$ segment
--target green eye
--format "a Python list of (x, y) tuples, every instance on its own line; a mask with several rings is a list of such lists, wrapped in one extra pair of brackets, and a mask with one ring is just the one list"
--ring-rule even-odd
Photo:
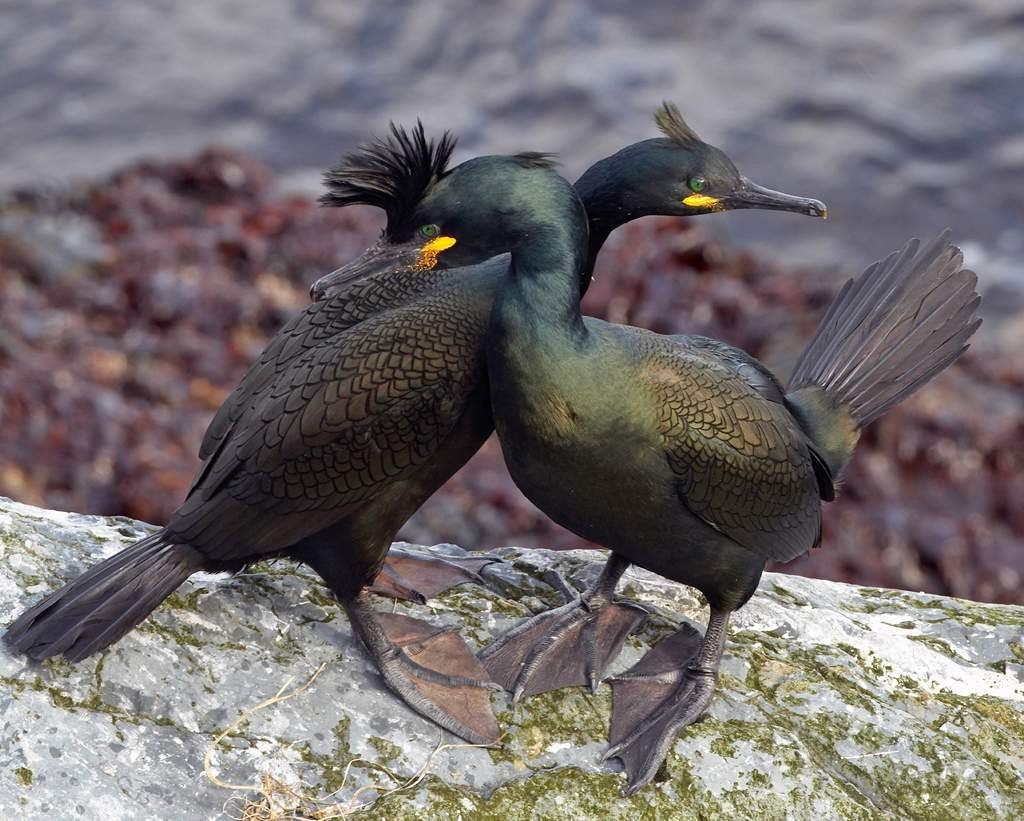
[(437, 237), (440, 232), (439, 226), (435, 224), (428, 224), (423, 226), (419, 229), (422, 236), (429, 239)]
[(707, 181), (702, 177), (691, 177), (688, 183), (689, 188), (695, 193), (701, 193), (707, 188)]

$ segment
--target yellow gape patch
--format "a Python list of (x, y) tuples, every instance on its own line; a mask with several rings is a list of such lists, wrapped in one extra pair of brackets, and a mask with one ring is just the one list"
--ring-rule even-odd
[(691, 194), (683, 199), (682, 203), (690, 207), (697, 208), (702, 208), (714, 211), (721, 210), (725, 207), (721, 203), (719, 198), (702, 194)]
[(424, 245), (419, 252), (419, 256), (413, 270), (431, 270), (437, 263), (438, 255), (456, 244), (456, 239), (449, 236), (439, 236)]

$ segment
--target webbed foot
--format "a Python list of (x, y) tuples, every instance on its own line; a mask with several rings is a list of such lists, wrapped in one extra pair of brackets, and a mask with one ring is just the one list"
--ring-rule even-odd
[(344, 604), (353, 626), (376, 663), (388, 686), (416, 711), (458, 736), (472, 743), (489, 744), (498, 741), (499, 730), (490, 705), (490, 692), (501, 688), (488, 679), (487, 672), (455, 629), (440, 627), (405, 615), (374, 612), (363, 596)]
[(370, 592), (386, 597), (423, 604), (429, 599), (455, 586), (467, 583), (487, 584), (480, 574), (483, 567), (501, 560), (486, 556), (444, 557), (416, 554), (397, 548), (392, 548), (389, 552), (381, 571), (372, 584), (367, 588)]
[(627, 636), (647, 618), (648, 612), (636, 604), (611, 602), (615, 585), (629, 564), (613, 554), (599, 580), (586, 594), (562, 606), (530, 618), (484, 649), (479, 655), (492, 679), (513, 693), (513, 704), (520, 698), (564, 687), (586, 685), (596, 690), (607, 667), (618, 655)]
[(627, 778), (626, 795), (634, 793), (653, 779), (680, 731), (700, 718), (714, 693), (728, 615), (713, 612), (706, 638), (689, 625), (685, 625), (657, 645), (629, 670), (610, 679), (613, 702), (609, 747), (603, 759), (618, 758), (623, 764)]

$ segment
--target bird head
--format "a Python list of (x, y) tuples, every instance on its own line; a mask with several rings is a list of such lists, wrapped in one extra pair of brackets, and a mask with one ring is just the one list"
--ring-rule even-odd
[[(328, 191), (321, 199), (322, 204), (337, 206), (364, 202), (384, 209), (388, 222), (377, 242), (355, 260), (315, 281), (309, 294), (316, 301), (371, 276), (469, 266), (510, 250), (529, 228), (532, 206), (550, 199), (548, 189), (556, 179), (569, 188), (552, 170), (554, 164), (549, 155), (531, 152), (505, 156), (486, 156), (470, 159), (453, 168), (446, 168), (455, 141), (446, 133), (440, 142), (427, 141), (420, 124), (410, 133), (392, 123), (390, 136), (360, 149), (326, 176)], [(570, 191), (571, 202), (579, 203)]]
[(595, 215), (602, 210), (617, 222), (648, 215), (687, 216), (741, 209), (753, 209), (787, 211), (822, 218), (828, 217), (826, 205), (819, 200), (787, 194), (760, 186), (740, 174), (732, 160), (720, 149), (702, 140), (686, 122), (674, 104), (666, 102), (654, 114), (655, 123), (664, 136), (635, 143), (592, 166), (576, 184), (576, 189)]

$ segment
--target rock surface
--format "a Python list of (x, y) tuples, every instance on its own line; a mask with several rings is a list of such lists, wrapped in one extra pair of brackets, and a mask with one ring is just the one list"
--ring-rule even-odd
[[(752, 602), (734, 617), (720, 688), (707, 717), (679, 738), (657, 782), (629, 799), (621, 799), (622, 776), (600, 762), (611, 704), (607, 686), (594, 695), (575, 688), (530, 699), (513, 713), (504, 696), (495, 696), (495, 709), (508, 734), (502, 749), (467, 748), (391, 698), (352, 638), (347, 621), (315, 576), (284, 561), (229, 580), (203, 579), (187, 583), (138, 629), (99, 657), (74, 666), (61, 662), (31, 663), (0, 650), (0, 805), (32, 818), (179, 819), (233, 817), (317, 817), (514, 819), (525, 818), (1024, 818), (1024, 609), (767, 574)], [(60, 513), (0, 500), (0, 624), (81, 569), (151, 530), (133, 520)], [(600, 557), (593, 553), (504, 550), (505, 563), (488, 569), (489, 588), (459, 587), (424, 607), (393, 605), (461, 628), (470, 642), (481, 646), (519, 619), (559, 598), (545, 579), (554, 571), (581, 587), (597, 573)], [(653, 608), (651, 623), (628, 644), (615, 668), (625, 667), (683, 619), (702, 625), (706, 615), (693, 591), (632, 569), (621, 591)], [(454, 546), (416, 549), (458, 553)]]

